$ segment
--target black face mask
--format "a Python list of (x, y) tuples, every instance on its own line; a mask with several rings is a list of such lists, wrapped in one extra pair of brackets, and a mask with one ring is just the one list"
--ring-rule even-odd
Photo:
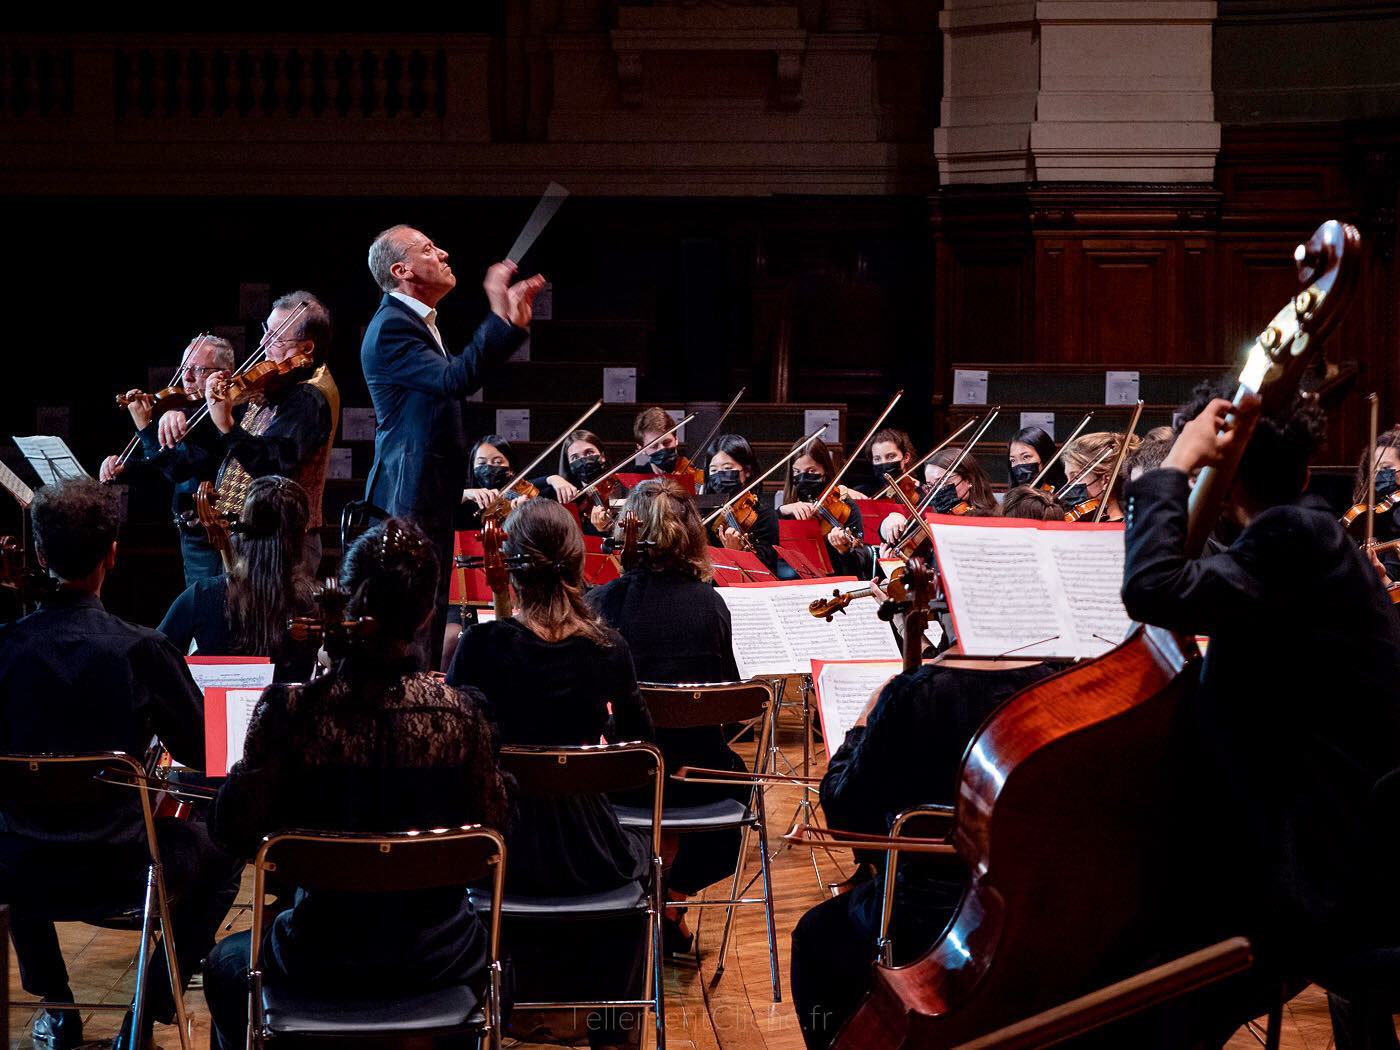
[(798, 499), (805, 502), (815, 500), (821, 493), (825, 485), (825, 479), (822, 474), (815, 472), (801, 472), (793, 474), (794, 492)]
[(658, 450), (650, 454), (648, 462), (663, 473), (669, 474), (675, 471), (678, 460), (678, 451), (676, 446)]
[(597, 455), (588, 455), (572, 462), (570, 466), (570, 471), (577, 482), (582, 485), (587, 485), (591, 483), (604, 473), (605, 469), (601, 456)]
[(1090, 497), (1086, 485), (1082, 483), (1076, 483), (1067, 490), (1059, 498), (1060, 502), (1067, 508), (1072, 509), (1088, 501)]
[(1013, 487), (1018, 486), (1029, 485), (1040, 471), (1039, 465), (1035, 463), (1013, 464), (1010, 469), (1010, 480)]
[(1400, 486), (1400, 481), (1397, 481), (1397, 473), (1395, 469), (1390, 467), (1383, 467), (1376, 470), (1375, 487), (1375, 495), (1378, 500), (1383, 499), (1396, 491)]
[(708, 476), (707, 491), (721, 495), (730, 495), (738, 491), (742, 486), (741, 471), (732, 469), (712, 471)]
[(502, 489), (512, 477), (511, 470), (507, 467), (496, 465), (477, 465), (473, 471), (473, 475), (479, 486), (488, 489)]
[(935, 513), (947, 514), (960, 502), (955, 485), (949, 484), (938, 490), (932, 499), (931, 508)]
[(874, 471), (877, 480), (882, 482), (890, 480), (902, 473), (900, 461), (890, 461), (874, 465)]

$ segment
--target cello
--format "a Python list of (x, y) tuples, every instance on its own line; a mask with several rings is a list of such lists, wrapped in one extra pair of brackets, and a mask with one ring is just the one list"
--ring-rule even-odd
[[(1180, 701), (1200, 674), (1195, 644), (1162, 629), (1137, 625), (1119, 647), (1024, 689), (995, 712), (970, 740), (960, 772), (953, 845), (971, 874), (959, 907), (938, 940), (919, 960), (902, 967), (877, 966), (871, 993), (836, 1037), (837, 1048), (954, 1046), (1087, 991), (1115, 951), (1141, 933), (1142, 921), (1164, 903), (1154, 879), (1166, 851), (1157, 834), (1172, 804), (1169, 731)], [(1251, 346), (1233, 403), (1259, 396), (1266, 411), (1292, 400), (1326, 333), (1334, 326), (1356, 278), (1360, 240), (1356, 228), (1330, 220), (1294, 253), (1304, 288), (1270, 323)], [(1185, 552), (1191, 558), (1201, 553), (1247, 443), (1232, 441), (1219, 465), (1202, 469), (1190, 498)]]

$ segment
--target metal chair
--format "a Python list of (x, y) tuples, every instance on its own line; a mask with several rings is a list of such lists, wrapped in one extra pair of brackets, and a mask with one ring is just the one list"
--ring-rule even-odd
[(266, 916), (265, 899), (267, 874), (275, 872), (280, 882), (313, 892), (394, 893), (457, 888), (490, 880), (492, 905), (501, 900), (505, 865), (505, 844), (500, 834), (492, 829), (476, 826), (385, 834), (290, 830), (266, 836), (255, 858), (250, 956), (248, 1047), (257, 1050), (270, 1038), (297, 1037), (384, 1038), (471, 1035), (497, 1049), (500, 1044), (501, 978), (498, 909), (493, 906), (489, 925), (489, 976), (484, 1004), (469, 985), (461, 984), (402, 996), (337, 998), (306, 994), (265, 980), (260, 963)]
[[(951, 832), (956, 817), (952, 806), (928, 804), (898, 813), (891, 825), (890, 838), (897, 839), (905, 837), (928, 839), (946, 839)], [(899, 849), (890, 847), (886, 852), (883, 894), (877, 945), (877, 961), (884, 966), (893, 966), (893, 944), (889, 932), (893, 917)], [(950, 864), (959, 865), (954, 855), (950, 852)]]
[(646, 914), (647, 920), (646, 990), (643, 998), (596, 1001), (542, 1001), (517, 998), (513, 1006), (520, 1010), (564, 1010), (610, 1008), (652, 1009), (658, 1050), (664, 1050), (666, 1033), (660, 923), (663, 905), (661, 894), (660, 820), (664, 765), (660, 752), (653, 744), (636, 742), (593, 746), (561, 747), (502, 747), (500, 754), (501, 769), (515, 777), (520, 795), (540, 798), (617, 793), (648, 787), (653, 793), (653, 805), (645, 811), (645, 825), (651, 829), (652, 885), (649, 893), (640, 883), (597, 894), (538, 898), (509, 894), (502, 897), (499, 912), (503, 918), (519, 922), (574, 921)]
[[(726, 917), (715, 981), (724, 973), (736, 905), (760, 904), (765, 908), (773, 1001), (781, 1002), (781, 996), (769, 850), (766, 838), (766, 815), (762, 783), (756, 780), (765, 765), (772, 726), (773, 694), (771, 683), (763, 681), (673, 685), (641, 684), (641, 693), (657, 729), (688, 729), (756, 721), (758, 726), (753, 772), (725, 778), (724, 771), (695, 771), (719, 776), (686, 776), (686, 783), (752, 784), (752, 790), (747, 805), (731, 798), (696, 806), (667, 806), (662, 811), (661, 830), (680, 834), (742, 828), (741, 847), (729, 895), (720, 901), (706, 898), (686, 901), (686, 908), (726, 908)], [(750, 834), (757, 837), (760, 870), (741, 888)], [(644, 811), (618, 804), (616, 810), (623, 825), (637, 825), (645, 821)], [(760, 897), (743, 896), (759, 878), (764, 888)]]
[[(8, 815), (21, 814), (39, 826), (69, 829), (89, 824), (92, 814), (110, 812), (113, 802), (113, 782), (126, 787), (145, 783), (145, 769), (138, 760), (120, 751), (65, 754), (0, 754), (0, 809)], [(5, 1005), (59, 1010), (131, 1010), (133, 1033), (142, 1031), (147, 999), (149, 961), (157, 936), (166, 957), (182, 1050), (190, 1050), (190, 1038), (170, 914), (170, 896), (167, 892), (149, 791), (138, 791), (149, 858), (144, 893), (139, 909), (111, 911), (77, 908), (50, 916), (56, 921), (76, 921), (112, 929), (139, 930), (141, 936), (135, 960), (135, 986), (130, 1004), (79, 1002), (59, 1003), (7, 1000)]]

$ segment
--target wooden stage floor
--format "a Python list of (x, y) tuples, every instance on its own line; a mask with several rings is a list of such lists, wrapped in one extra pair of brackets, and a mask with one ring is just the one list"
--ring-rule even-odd
[[(804, 911), (824, 898), (808, 852), (784, 849), (781, 838), (796, 810), (799, 794), (795, 787), (773, 786), (768, 796), (783, 1001), (772, 1003), (762, 908), (752, 906), (738, 909), (736, 933), (725, 972), (716, 986), (709, 985), (718, 954), (723, 912), (711, 908), (700, 927), (702, 973), (686, 962), (669, 964), (665, 971), (669, 1045), (676, 1050), (801, 1050), (803, 1044), (790, 999), (788, 985), (789, 933)], [(65, 923), (59, 933), (78, 1000), (120, 1003), (130, 996), (132, 935)], [(1329, 1050), (1332, 1044), (1325, 998), (1318, 988), (1310, 988), (1287, 1005), (1282, 1050)], [(86, 1015), (84, 1025), (88, 1043), (107, 1043), (115, 1033), (120, 1011)], [(187, 997), (194, 1030), (194, 1047), (209, 1047), (208, 1015), (201, 992), (195, 987)], [(9, 1046), (29, 1047), (31, 1014), (22, 1009), (11, 1010)], [(795, 717), (779, 736), (786, 754), (795, 764), (801, 761), (801, 736)], [(179, 1041), (174, 1028), (156, 1026), (156, 1044), (164, 1050), (178, 1050)], [(819, 853), (820, 876), (829, 883), (842, 877), (835, 863)], [(1228, 1044), (1229, 1050), (1250, 1050), (1261, 1044), (1242, 1030)], [(11, 948), (11, 997), (23, 998)], [(231, 914), (231, 929), (247, 929), (248, 913), (242, 909)], [(507, 1039), (506, 1045), (527, 1048), (550, 1045)], [(246, 877), (240, 903), (248, 901), (252, 878)], [(818, 747), (813, 771), (819, 773), (825, 758)], [(643, 1046), (653, 1046), (653, 1034), (648, 1020)], [(750, 848), (749, 864), (756, 871), (756, 853)]]

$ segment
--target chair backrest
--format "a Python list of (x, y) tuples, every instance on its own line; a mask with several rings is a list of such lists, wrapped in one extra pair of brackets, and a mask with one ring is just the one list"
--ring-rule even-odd
[(501, 769), (513, 775), (522, 794), (537, 797), (555, 797), (586, 794), (612, 794), (644, 787), (650, 789), (660, 781), (664, 767), (660, 752), (654, 745), (639, 742), (593, 746), (553, 747), (503, 747), (500, 752)]
[(263, 928), (266, 875), (275, 872), (280, 879), (303, 890), (363, 893), (390, 893), (466, 887), (490, 879), (493, 888), (490, 924), (490, 962), (498, 957), (500, 901), (504, 884), (505, 844), (500, 832), (476, 824), (457, 828), (391, 833), (362, 833), (286, 830), (265, 837), (256, 855), (253, 903), (252, 968), (256, 969)]
[(664, 773), (664, 760), (656, 745), (643, 742), (626, 742), (616, 744), (564, 747), (502, 747), (499, 757), (501, 770), (514, 775), (520, 795), (544, 798), (578, 795), (614, 794), (644, 788), (652, 793), (652, 853), (659, 856)]
[(766, 682), (753, 681), (732, 683), (704, 683), (673, 685), (645, 683), (640, 686), (642, 696), (657, 728), (670, 729), (684, 729), (744, 722), (761, 717), (768, 711), (772, 700), (772, 687)]
[(59, 828), (69, 831), (107, 826), (103, 815), (111, 813), (122, 791), (139, 800), (151, 851), (156, 855), (150, 792), (141, 787), (146, 772), (139, 761), (124, 752), (0, 754), (0, 810), (19, 819), (22, 823)]

